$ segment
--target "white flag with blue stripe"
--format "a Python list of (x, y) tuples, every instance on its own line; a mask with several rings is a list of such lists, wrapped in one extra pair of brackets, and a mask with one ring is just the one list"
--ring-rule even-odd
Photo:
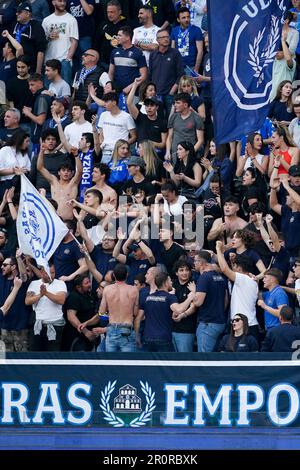
[(44, 266), (48, 271), (48, 261), (61, 241), (68, 232), (68, 229), (56, 213), (53, 207), (37, 190), (31, 183), (25, 175), (21, 175), (21, 190), (19, 208), (17, 219), (17, 231), (19, 246), (23, 253), (30, 256), (36, 260), (37, 265)]

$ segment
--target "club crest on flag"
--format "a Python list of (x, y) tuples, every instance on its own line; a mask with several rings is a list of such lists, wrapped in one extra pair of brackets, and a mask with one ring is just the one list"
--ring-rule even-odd
[(36, 261), (38, 265), (47, 266), (50, 258), (62, 239), (67, 234), (68, 230), (56, 213), (51, 205), (46, 199), (42, 197), (26, 177), (22, 174), (21, 181), (21, 187), (20, 202), (17, 220), (17, 229), (19, 245), (23, 253), (32, 256)]
[(209, 18), (209, 49), (211, 69), (211, 77), (214, 126), (216, 143), (219, 144), (241, 139), (244, 135), (261, 128), (268, 112), (272, 87), (272, 73), (274, 61), (280, 48), (280, 43), (285, 14), (289, 0), (237, 0), (230, 2), (224, 2), (224, 0), (208, 0)]
[[(259, 8), (263, 11), (268, 9), (275, 0), (265, 0), (254, 2), (253, 0), (242, 7), (240, 14), (235, 15), (230, 31), (229, 39), (227, 43), (224, 61), (224, 66), (225, 84), (230, 94), (240, 109), (257, 109), (268, 104), (269, 100), (270, 89), (272, 85), (272, 66), (278, 47), (278, 43), (285, 7), (283, 0), (277, 0), (278, 12), (279, 17), (272, 14), (265, 19), (267, 23), (264, 27), (257, 31), (256, 26), (256, 17), (259, 13)], [(248, 56), (246, 61), (242, 60), (238, 60), (240, 49), (242, 49), (242, 54), (245, 55), (245, 42), (248, 43)], [(250, 88), (247, 84), (243, 84), (243, 78), (246, 74), (247, 69), (247, 75), (256, 79), (251, 81)], [(248, 40), (252, 35), (253, 26), (258, 33), (253, 37), (253, 42)], [(242, 73), (239, 71), (242, 67)]]

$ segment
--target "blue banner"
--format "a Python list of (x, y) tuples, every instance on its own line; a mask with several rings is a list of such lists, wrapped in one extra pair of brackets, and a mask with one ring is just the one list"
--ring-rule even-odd
[(92, 354), (72, 354), (66, 355), (53, 353), (8, 355), (0, 361), (1, 384), (0, 389), (2, 408), (0, 419), (0, 429), (9, 426), (21, 427), (28, 426), (69, 426), (73, 427), (92, 426), (107, 427), (111, 429), (171, 428), (202, 428), (214, 426), (232, 428), (258, 427), (262, 426), (271, 428), (278, 427), (300, 426), (300, 374), (299, 351), (294, 354), (292, 361), (290, 354), (283, 355), (254, 353), (217, 354), (183, 354), (179, 357), (173, 354)]
[(227, 2), (223, 0), (209, 0), (209, 35), (212, 73), (212, 90), (215, 137), (218, 144), (240, 139), (244, 135), (256, 130), (261, 127), (267, 115), (269, 106), (269, 98), (272, 86), (272, 68), (274, 59), (280, 45), (282, 24), (285, 11), (289, 4), (289, 0), (236, 0)]

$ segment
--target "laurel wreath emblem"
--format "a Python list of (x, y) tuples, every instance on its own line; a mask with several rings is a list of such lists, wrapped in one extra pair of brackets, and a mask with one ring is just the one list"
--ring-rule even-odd
[[(145, 410), (141, 412), (139, 416), (131, 421), (128, 426), (133, 427), (140, 427), (145, 425), (151, 418), (152, 413), (156, 407), (155, 402), (155, 393), (148, 384), (148, 382), (144, 383), (140, 380), (141, 388), (145, 396), (146, 401), (146, 405)], [(101, 393), (101, 400), (100, 407), (105, 415), (104, 419), (111, 425), (114, 427), (124, 427), (125, 423), (122, 419), (114, 414), (110, 407), (109, 403), (111, 394), (114, 392), (117, 380), (113, 382), (109, 381), (105, 388)]]
[(249, 43), (249, 54), (250, 60), (247, 61), (251, 65), (254, 72), (254, 77), (258, 78), (257, 83), (257, 87), (261, 84), (264, 79), (264, 70), (268, 65), (272, 63), (275, 56), (277, 52), (276, 46), (279, 38), (279, 19), (273, 15), (271, 17), (271, 27), (266, 46), (260, 54), (260, 44), (264, 36), (266, 28), (265, 26), (261, 31), (260, 30), (254, 40), (253, 45)]

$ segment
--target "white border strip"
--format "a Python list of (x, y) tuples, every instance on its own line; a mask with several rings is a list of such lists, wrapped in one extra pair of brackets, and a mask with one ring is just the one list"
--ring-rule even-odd
[(52, 365), (85, 366), (137, 366), (176, 367), (300, 367), (300, 361), (290, 360), (284, 360), (244, 361), (202, 361), (158, 360), (111, 360), (71, 359), (0, 359), (0, 365)]

